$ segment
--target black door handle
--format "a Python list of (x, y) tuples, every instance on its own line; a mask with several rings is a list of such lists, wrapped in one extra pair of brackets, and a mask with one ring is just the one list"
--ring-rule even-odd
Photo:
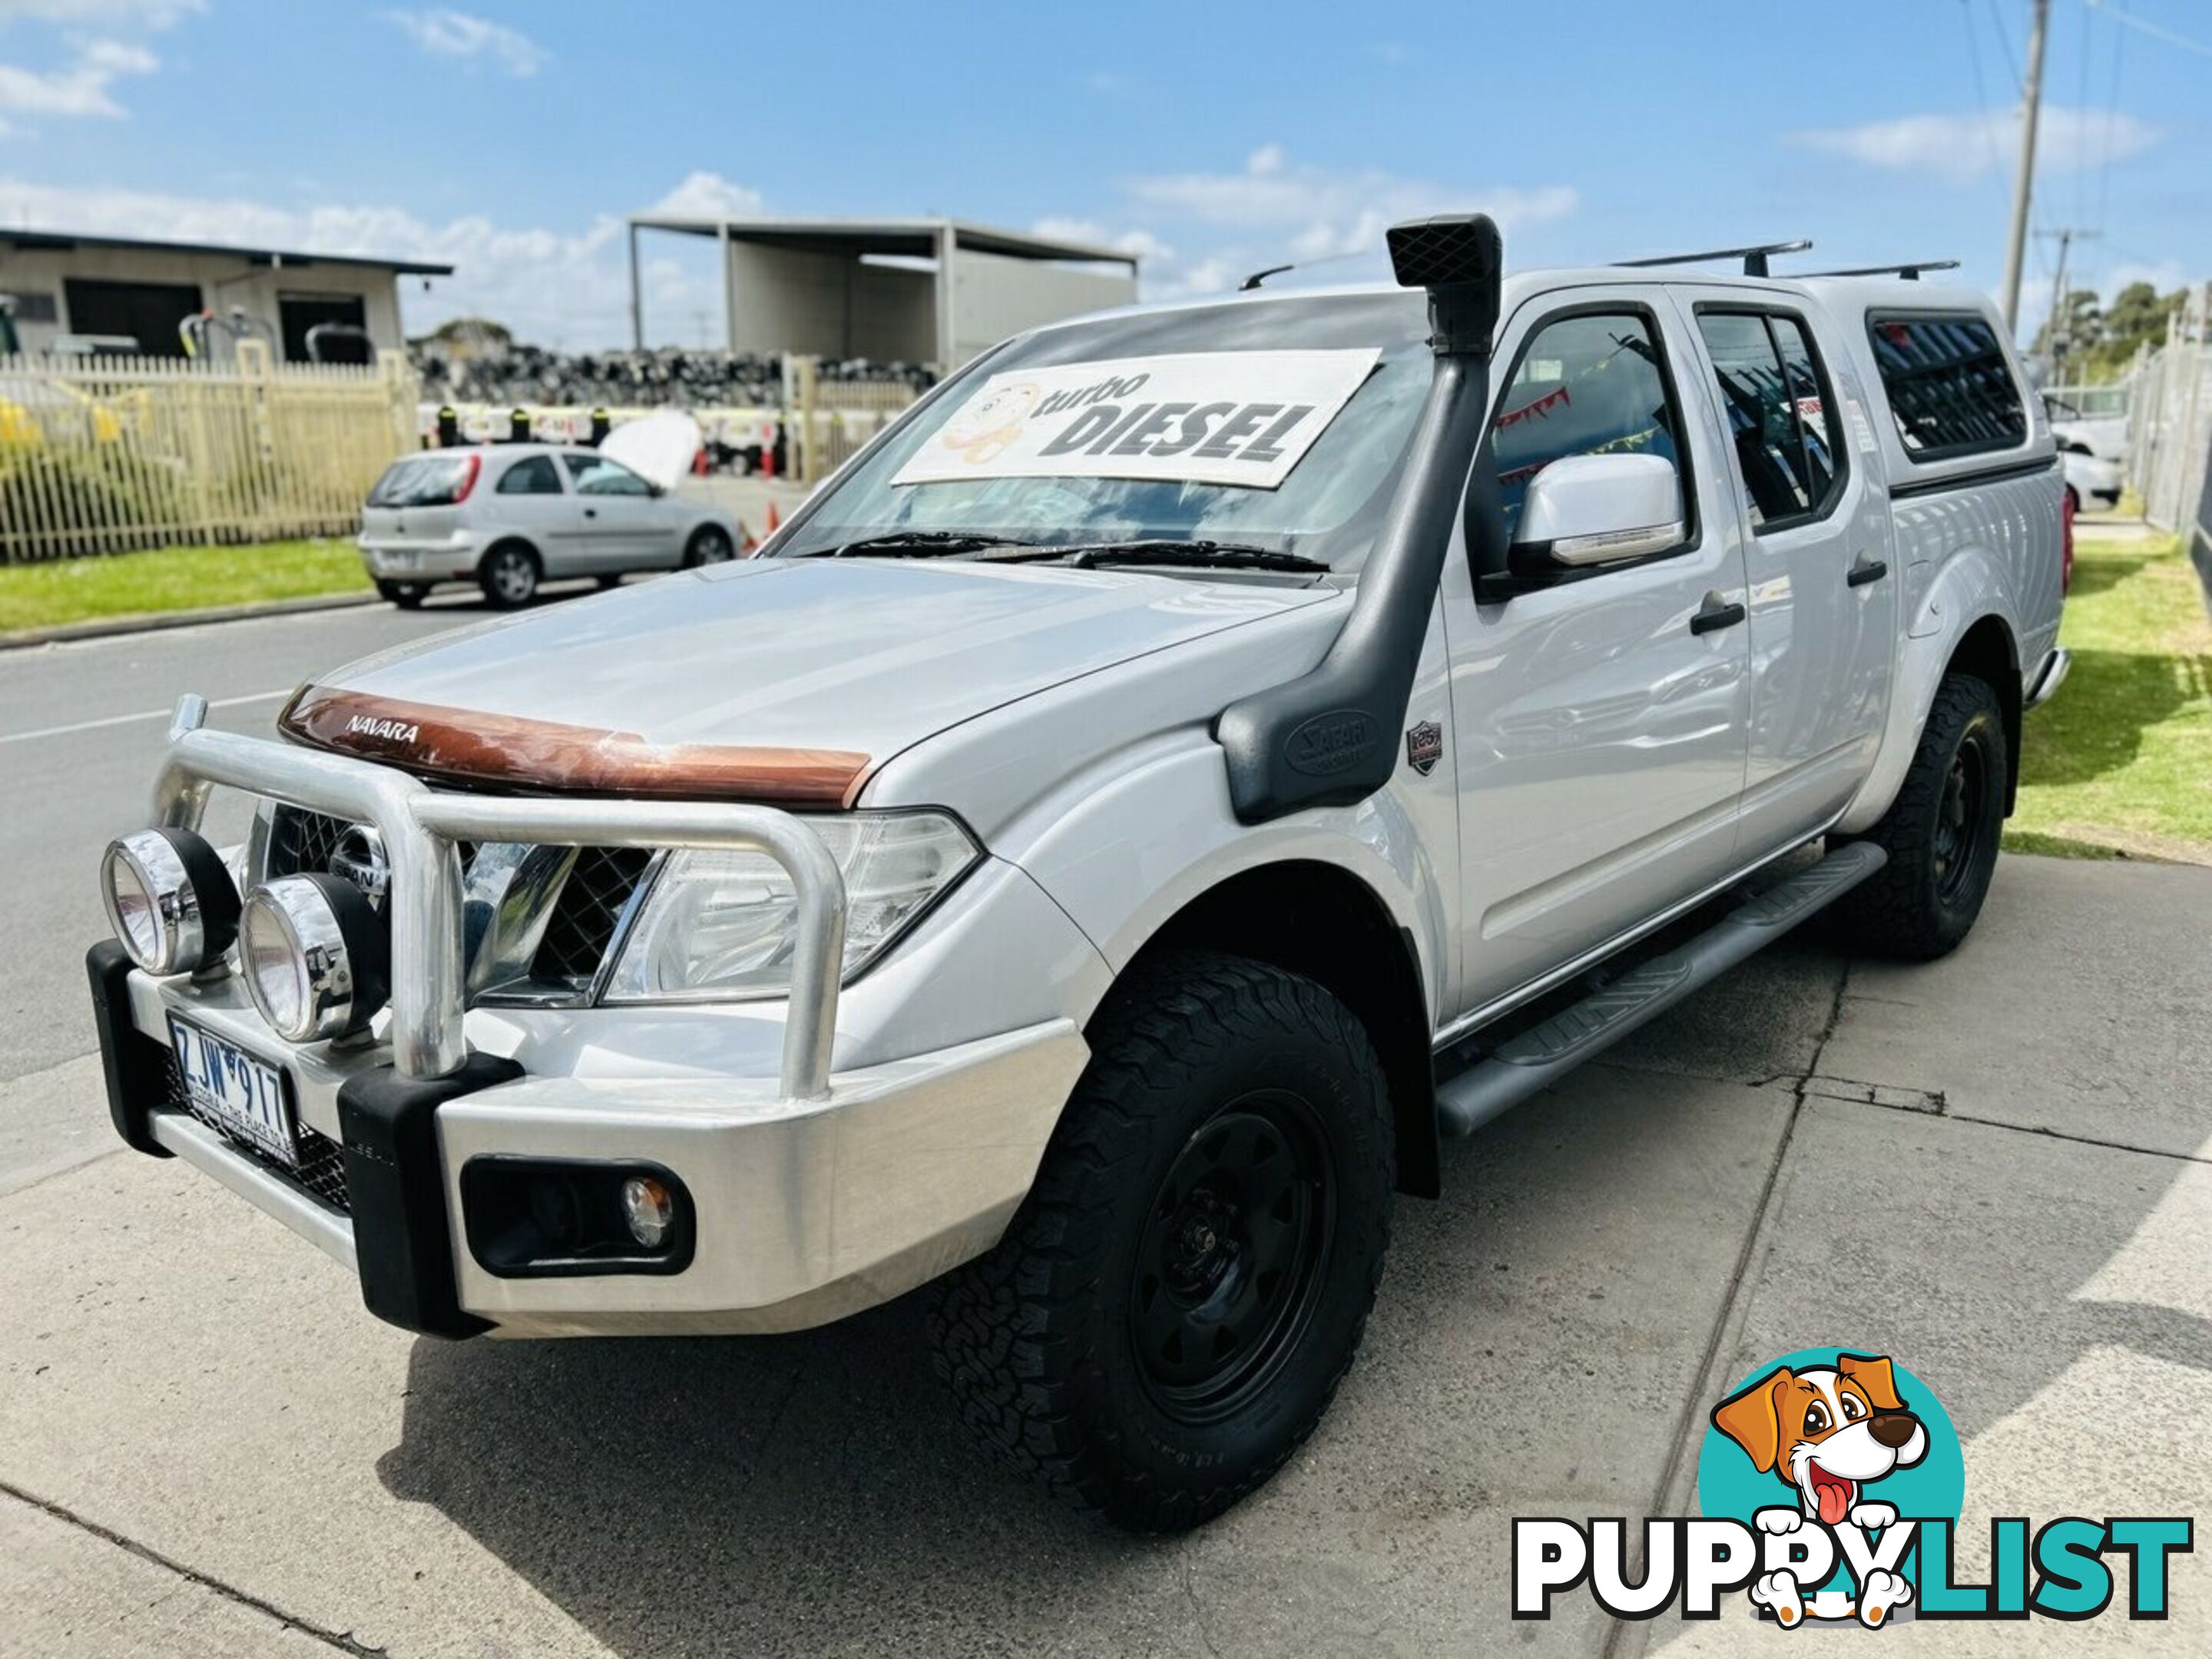
[(1886, 561), (1862, 559), (1852, 565), (1847, 574), (1846, 580), (1848, 586), (1856, 587), (1881, 580), (1888, 573)]
[(1743, 623), (1747, 614), (1744, 605), (1740, 603), (1726, 603), (1716, 605), (1710, 599), (1691, 619), (1690, 629), (1693, 635), (1701, 635)]
[(596, 518), (596, 508), (587, 507), (583, 509), (583, 516), (588, 519)]

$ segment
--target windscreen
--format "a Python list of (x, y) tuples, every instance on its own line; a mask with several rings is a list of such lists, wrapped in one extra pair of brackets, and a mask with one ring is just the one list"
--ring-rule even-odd
[(826, 552), (866, 538), (902, 533), (971, 534), (1045, 546), (1162, 538), (1229, 542), (1297, 555), (1341, 570), (1357, 568), (1369, 552), (1432, 373), (1421, 296), (1389, 294), (1255, 301), (1103, 319), (1045, 331), (974, 364), (826, 495), (779, 553), (786, 557)]
[(479, 458), (464, 451), (404, 458), (389, 467), (371, 491), (368, 503), (370, 507), (398, 507), (451, 505), (459, 501), (464, 484), (473, 477)]

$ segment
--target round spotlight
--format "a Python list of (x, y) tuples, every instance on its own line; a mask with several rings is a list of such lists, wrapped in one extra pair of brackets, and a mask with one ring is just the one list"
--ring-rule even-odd
[(240, 913), (239, 894), (228, 867), (210, 843), (193, 831), (174, 828), (143, 830), (111, 841), (102, 858), (101, 893), (111, 927), (136, 966), (157, 976), (196, 971), (221, 958), (237, 935)]
[(266, 1023), (281, 1036), (296, 1044), (357, 1033), (383, 1006), (389, 994), (389, 939), (385, 925), (358, 887), (337, 877), (319, 873), (284, 877), (264, 883), (247, 896), (239, 928), (242, 970), (249, 996)]

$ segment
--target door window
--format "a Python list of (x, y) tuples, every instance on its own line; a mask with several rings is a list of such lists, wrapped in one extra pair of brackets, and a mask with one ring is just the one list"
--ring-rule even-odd
[(1715, 369), (1723, 413), (1728, 424), (1751, 524), (1761, 532), (1825, 514), (1831, 503), (1841, 473), (1825, 383), (1808, 337), (1799, 319), (1785, 313), (1701, 309), (1697, 320)]
[(512, 465), (502, 477), (497, 487), (497, 493), (514, 495), (558, 495), (562, 493), (562, 484), (551, 458), (544, 455), (526, 458)]
[[(1682, 471), (1677, 435), (1681, 428), (1651, 324), (1643, 313), (1624, 310), (1571, 314), (1547, 322), (1531, 335), (1500, 399), (1491, 434), (1501, 509), (1508, 539), (1516, 529), (1529, 480), (1552, 462), (1571, 455), (1639, 453), (1661, 456)], [(1686, 508), (1692, 497), (1685, 479), (1683, 494)]]
[(651, 485), (641, 477), (608, 458), (589, 453), (564, 453), (563, 458), (580, 495), (595, 496), (649, 496), (653, 493)]

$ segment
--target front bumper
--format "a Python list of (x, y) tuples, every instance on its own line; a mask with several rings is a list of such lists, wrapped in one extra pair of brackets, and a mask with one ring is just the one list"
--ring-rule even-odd
[[(235, 980), (155, 979), (131, 967), (112, 941), (88, 958), (112, 1114), (121, 1138), (143, 1152), (181, 1158), (308, 1239), (359, 1276), (366, 1305), (392, 1323), (434, 1334), (569, 1335), (776, 1332), (823, 1323), (885, 1301), (989, 1249), (1019, 1204), (1088, 1050), (1071, 1021), (1055, 1021), (832, 1077), (827, 1099), (791, 1100), (773, 1077), (617, 1079), (526, 1076), (515, 1063), (478, 1050), (447, 1078), (403, 1079), (382, 1045), (352, 1054), (288, 1046), (264, 1027)], [(616, 1272), (565, 1277), (501, 1277), (473, 1254), (463, 1208), (461, 1171), (474, 1158), (511, 1157), (660, 1165), (678, 1176), (696, 1208), (695, 1251), (680, 1273)], [(327, 1167), (290, 1172), (192, 1115), (173, 1082), (167, 1032), (174, 1012), (285, 1071), (306, 1141)]]
[[(132, 968), (113, 942), (94, 947), (88, 960), (112, 1113), (121, 1138), (143, 1152), (183, 1157), (356, 1269), (370, 1310), (403, 1328), (454, 1336), (487, 1329), (528, 1335), (773, 1331), (819, 1324), (889, 1298), (989, 1248), (1020, 1202), (1088, 1051), (1073, 1021), (1040, 1008), (1018, 1029), (834, 1071), (845, 908), (842, 875), (817, 835), (789, 813), (725, 803), (461, 794), (363, 760), (204, 729), (204, 702), (181, 702), (154, 801), (156, 823), (196, 829), (212, 787), (232, 787), (375, 827), (389, 864), (392, 1001), (371, 1046), (289, 1045), (269, 1030), (229, 972), (156, 978)], [(775, 858), (792, 880), (799, 919), (787, 999), (773, 1004), (552, 1012), (555, 1040), (531, 1046), (510, 1012), (467, 1006), (459, 845), (462, 842), (738, 848)], [(602, 1261), (566, 1276), (514, 1276), (488, 1265), (471, 1243), (462, 1172), (482, 1157), (656, 1167), (675, 1176), (693, 1205), (690, 1260), (640, 1268)], [(223, 1136), (190, 1109), (170, 1052), (173, 1014), (282, 1073), (309, 1158), (292, 1170)]]

